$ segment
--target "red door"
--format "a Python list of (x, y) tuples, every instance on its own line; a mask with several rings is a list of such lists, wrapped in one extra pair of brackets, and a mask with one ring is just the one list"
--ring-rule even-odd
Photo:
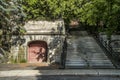
[(28, 44), (29, 49), (28, 47), (28, 62), (31, 63), (38, 63), (45, 62), (47, 57), (46, 56), (47, 50), (47, 46), (46, 42), (42, 41), (34, 41)]

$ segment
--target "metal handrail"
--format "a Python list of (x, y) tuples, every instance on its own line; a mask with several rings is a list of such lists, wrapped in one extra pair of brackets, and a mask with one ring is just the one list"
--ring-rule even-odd
[(66, 36), (62, 47), (63, 49), (63, 51), (61, 55), (61, 65), (62, 67), (60, 68), (64, 69), (65, 68), (66, 56), (67, 51), (66, 53), (67, 49), (67, 43)]
[[(108, 44), (107, 46), (108, 43), (106, 41), (106, 45), (103, 44), (98, 37), (95, 37), (93, 36), (96, 41), (105, 53), (108, 57), (109, 59), (110, 57), (110, 61), (111, 61), (115, 68), (117, 68), (117, 66), (114, 62), (114, 60), (111, 60), (113, 57), (112, 58), (112, 53), (109, 49), (108, 51)], [(109, 48), (110, 48), (110, 47), (109, 46)]]

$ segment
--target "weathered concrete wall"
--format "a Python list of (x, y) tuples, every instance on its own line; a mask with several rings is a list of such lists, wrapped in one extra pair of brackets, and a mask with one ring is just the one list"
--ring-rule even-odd
[(24, 26), (27, 32), (27, 34), (65, 34), (65, 29), (64, 22), (60, 20), (56, 21), (30, 21), (27, 23), (26, 24), (25, 26)]
[(103, 45), (109, 50), (109, 47), (110, 47), (116, 52), (120, 52), (120, 35), (112, 35), (111, 38), (110, 46), (107, 45), (109, 45), (109, 42), (107, 38), (107, 35), (103, 34), (100, 34), (99, 37), (100, 40)]
[[(13, 36), (13, 45), (11, 49), (11, 54), (13, 54), (12, 57), (13, 55), (13, 60), (19, 60), (21, 57), (24, 62), (24, 60), (27, 61), (28, 49), (28, 43), (32, 41), (45, 41), (47, 43), (48, 49), (47, 58), (47, 62), (51, 63), (54, 62), (59, 62), (60, 64), (61, 59), (61, 55), (63, 51), (63, 47), (65, 38), (65, 30), (63, 21), (51, 22), (43, 21), (43, 23), (42, 25), (42, 21), (37, 21), (39, 22), (28, 22), (25, 26), (26, 31), (27, 29), (26, 33), (27, 31), (26, 35), (22, 36), (22, 39), (17, 36)], [(52, 33), (53, 32), (55, 33)]]
[[(104, 46), (108, 45), (108, 42), (107, 35), (103, 33), (104, 34), (99, 34), (99, 39), (103, 44)], [(120, 40), (120, 35), (112, 35), (111, 38), (111, 40)]]

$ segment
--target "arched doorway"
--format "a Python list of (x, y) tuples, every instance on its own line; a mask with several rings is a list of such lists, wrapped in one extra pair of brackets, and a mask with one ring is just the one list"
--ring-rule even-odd
[(31, 63), (37, 63), (46, 62), (47, 60), (47, 43), (44, 41), (32, 41), (28, 43), (28, 62)]

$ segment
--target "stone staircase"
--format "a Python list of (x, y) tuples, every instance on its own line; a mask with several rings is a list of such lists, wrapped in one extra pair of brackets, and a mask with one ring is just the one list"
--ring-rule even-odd
[(69, 37), (68, 35), (67, 44), (68, 44), (67, 51), (66, 62), (65, 64), (66, 68), (114, 68), (113, 64), (111, 62), (105, 54), (104, 52), (97, 43), (92, 36), (89, 36), (86, 31), (81, 31), (77, 32), (72, 32), (72, 33)]

